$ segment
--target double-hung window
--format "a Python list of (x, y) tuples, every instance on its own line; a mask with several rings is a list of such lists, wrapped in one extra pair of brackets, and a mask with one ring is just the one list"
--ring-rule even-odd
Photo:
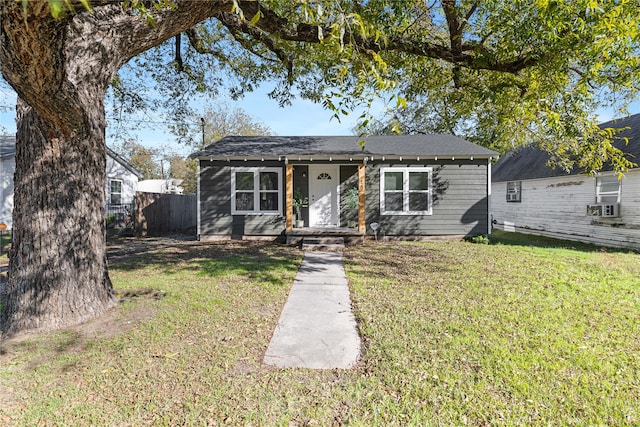
[(237, 168), (231, 168), (231, 206), (232, 214), (281, 214), (282, 210), (282, 187), (281, 168), (257, 167), (239, 167)]
[(603, 204), (614, 204), (619, 202), (620, 190), (620, 181), (616, 175), (608, 175), (604, 176), (596, 177), (596, 202)]
[(110, 181), (110, 190), (109, 203), (112, 205), (122, 205), (122, 180), (112, 179)]
[(381, 214), (386, 215), (432, 215), (432, 168), (428, 167), (388, 167), (381, 169)]
[(508, 181), (507, 183), (506, 202), (521, 202), (521, 181)]

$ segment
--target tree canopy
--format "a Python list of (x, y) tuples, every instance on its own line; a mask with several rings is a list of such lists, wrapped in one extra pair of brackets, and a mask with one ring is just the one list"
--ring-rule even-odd
[[(637, 0), (615, 2), (584, 0), (575, 2), (541, 1), (453, 1), (381, 0), (363, 2), (287, 1), (235, 2), (231, 13), (223, 13), (186, 31), (181, 38), (173, 39), (132, 59), (128, 73), (139, 79), (116, 78), (113, 87), (113, 99), (118, 101), (119, 108), (164, 107), (178, 123), (194, 121), (189, 101), (194, 94), (227, 92), (237, 98), (266, 79), (279, 82), (269, 96), (281, 103), (289, 102), (294, 93), (321, 103), (339, 117), (383, 96), (389, 107), (389, 130), (410, 132), (414, 121), (431, 121), (433, 131), (452, 132), (502, 152), (533, 142), (556, 155), (558, 165), (568, 168), (576, 162), (587, 171), (596, 171), (608, 160), (619, 171), (633, 165), (611, 146), (612, 131), (597, 128), (596, 109), (617, 109), (623, 117), (630, 101), (637, 99), (640, 86), (640, 21)], [(139, 86), (149, 83), (144, 77), (154, 77), (154, 89), (162, 101), (145, 100)], [(372, 122), (383, 118), (363, 115), (360, 132), (366, 135)], [(183, 137), (189, 128), (176, 126), (175, 131)], [(404, 122), (405, 126), (394, 126), (394, 119)]]

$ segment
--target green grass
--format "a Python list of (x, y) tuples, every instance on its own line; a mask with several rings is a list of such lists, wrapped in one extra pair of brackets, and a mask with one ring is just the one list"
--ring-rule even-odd
[(345, 264), (364, 347), (360, 366), (350, 371), (320, 371), (266, 367), (260, 364), (302, 255), (289, 247), (263, 243), (232, 243), (167, 247), (148, 252), (131, 250), (127, 256), (111, 259), (112, 280), (125, 301), (103, 321), (51, 335), (6, 342), (0, 358), (0, 424), (5, 425), (463, 425), (635, 425), (640, 423), (640, 298), (640, 255), (514, 234), (498, 234), (489, 246), (460, 242), (390, 243), (372, 242), (345, 252)]

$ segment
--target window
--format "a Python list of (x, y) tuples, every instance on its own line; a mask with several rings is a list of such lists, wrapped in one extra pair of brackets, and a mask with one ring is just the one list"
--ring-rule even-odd
[(112, 205), (122, 205), (122, 181), (120, 180), (110, 179), (110, 194), (109, 203)]
[(508, 181), (507, 183), (506, 202), (521, 202), (521, 181)]
[(282, 212), (281, 205), (282, 196), (281, 173), (281, 168), (255, 167), (257, 168), (231, 168), (231, 188), (232, 192), (231, 201), (231, 206), (232, 214), (279, 214)]
[(381, 213), (384, 215), (432, 215), (431, 208), (432, 193), (431, 188), (432, 168), (424, 167), (390, 167), (381, 169)]
[(604, 204), (614, 204), (619, 202), (620, 189), (621, 185), (616, 175), (611, 175), (607, 176), (596, 177), (596, 202)]

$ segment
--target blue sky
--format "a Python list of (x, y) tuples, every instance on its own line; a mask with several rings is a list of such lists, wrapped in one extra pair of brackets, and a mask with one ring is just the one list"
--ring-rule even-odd
[[(353, 129), (356, 125), (360, 112), (341, 117), (340, 122), (331, 116), (334, 114), (326, 110), (320, 105), (307, 100), (298, 99), (290, 106), (281, 109), (276, 101), (267, 97), (270, 88), (266, 87), (247, 94), (242, 100), (234, 101), (229, 98), (220, 97), (212, 102), (220, 101), (231, 109), (238, 107), (242, 109), (256, 121), (269, 126), (273, 134), (281, 135), (348, 135), (353, 134)], [(167, 126), (161, 123), (165, 120), (159, 116), (148, 119), (155, 123), (150, 127), (143, 127), (132, 133), (142, 145), (150, 147), (157, 147), (168, 144), (180, 154), (188, 154), (193, 149), (175, 144), (175, 137), (170, 132)], [(15, 133), (15, 93), (0, 86), (0, 106), (10, 106), (9, 110), (0, 110), (0, 125), (9, 133)], [(199, 110), (204, 114), (206, 107), (206, 103), (201, 101), (195, 101), (194, 109)], [(107, 131), (107, 144), (118, 142), (111, 137), (108, 126)], [(131, 128), (135, 128), (135, 122), (131, 122)], [(193, 124), (198, 127), (198, 120)]]

